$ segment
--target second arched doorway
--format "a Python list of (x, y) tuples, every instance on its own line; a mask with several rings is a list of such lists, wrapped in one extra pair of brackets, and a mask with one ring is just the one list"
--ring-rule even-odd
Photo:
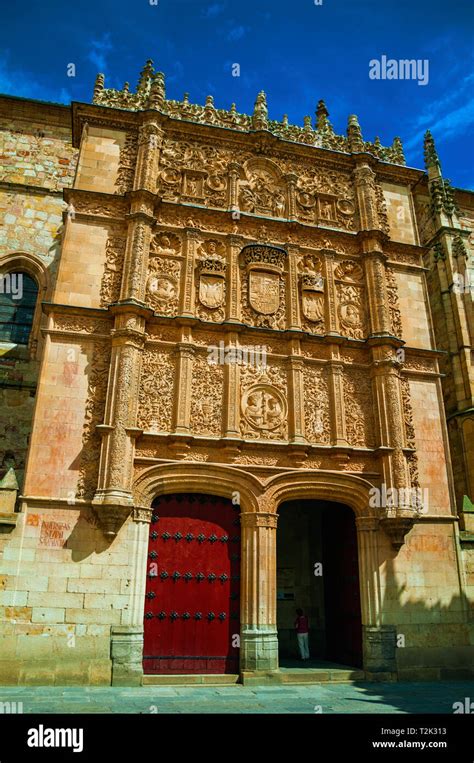
[[(362, 667), (362, 633), (357, 538), (354, 512), (347, 506), (341, 503), (306, 500), (294, 500), (283, 503), (278, 509), (277, 556), (277, 614), (280, 667), (318, 667), (325, 662), (357, 668)], [(302, 662), (295, 627), (297, 609), (302, 609), (309, 620), (309, 659)]]

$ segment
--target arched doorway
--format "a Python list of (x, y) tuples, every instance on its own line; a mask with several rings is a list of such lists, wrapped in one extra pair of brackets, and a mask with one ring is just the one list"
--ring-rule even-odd
[(180, 493), (160, 496), (153, 503), (149, 535), (144, 620), (144, 641), (143, 666), (145, 674), (239, 673), (240, 591), (240, 507), (227, 498), (202, 494)]
[(302, 500), (284, 502), (278, 509), (277, 558), (277, 614), (280, 666), (297, 666), (299, 655), (294, 626), (296, 608), (302, 608), (309, 617), (310, 625), (309, 645), (311, 660), (301, 662), (301, 666), (311, 667), (325, 661), (353, 667), (362, 667), (362, 633), (356, 526), (353, 511), (346, 505), (333, 502)]

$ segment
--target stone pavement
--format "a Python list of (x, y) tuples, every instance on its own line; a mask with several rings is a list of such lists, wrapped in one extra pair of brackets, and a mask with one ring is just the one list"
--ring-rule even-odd
[[(18, 686), (0, 687), (0, 703), (24, 703), (16, 711), (27, 713), (265, 713), (428, 713), (453, 713), (453, 702), (463, 702), (466, 697), (474, 698), (474, 682), (376, 683), (337, 683), (313, 685), (297, 685), (250, 687), (240, 685), (187, 687), (181, 686), (149, 686), (134, 688), (104, 687), (46, 687)], [(0, 713), (7, 708), (0, 704)]]

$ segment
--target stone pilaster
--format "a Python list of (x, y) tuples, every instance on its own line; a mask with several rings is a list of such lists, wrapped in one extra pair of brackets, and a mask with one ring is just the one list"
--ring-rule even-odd
[(124, 626), (111, 626), (111, 644), (112, 678), (111, 682), (113, 686), (134, 686), (141, 685), (142, 681), (143, 673), (142, 661), (143, 657), (143, 642), (144, 632), (143, 625), (126, 625)]
[[(396, 657), (396, 639), (397, 637), (396, 626), (392, 625), (382, 625), (377, 627), (369, 626), (363, 626), (363, 662), (364, 670), (369, 674), (395, 674), (397, 670)], [(392, 676), (386, 675), (384, 679)]]
[(287, 214), (288, 220), (292, 221), (296, 219), (296, 185), (298, 178), (294, 173), (289, 173), (284, 178), (287, 184), (287, 195), (288, 203)]
[(345, 416), (344, 391), (344, 384), (343, 380), (344, 374), (344, 368), (342, 364), (332, 360), (328, 366), (328, 381), (330, 394), (331, 422), (332, 431), (331, 433), (332, 445), (343, 447), (348, 447)]
[(190, 428), (191, 397), (192, 385), (192, 375), (193, 361), (195, 354), (195, 349), (191, 346), (185, 343), (179, 343), (177, 347), (177, 377), (179, 380), (175, 402), (175, 424), (174, 431), (177, 433), (190, 433)]
[(164, 132), (156, 121), (155, 114), (152, 119), (145, 122), (139, 128), (137, 161), (134, 182), (134, 190), (146, 190), (152, 193), (156, 193), (158, 170), (160, 153), (160, 149), (163, 142)]
[(229, 165), (229, 207), (230, 211), (238, 211), (239, 207), (238, 192), (238, 180), (240, 176), (241, 168), (239, 164), (232, 161)]
[(370, 231), (379, 229), (379, 220), (377, 206), (376, 185), (375, 174), (365, 159), (359, 159), (353, 173), (354, 183), (358, 204), (360, 223), (360, 229)]
[(111, 633), (112, 685), (132, 686), (141, 685), (143, 673), (143, 604), (146, 586), (148, 539), (151, 509), (136, 507), (133, 511), (133, 522), (129, 525), (131, 560), (131, 585), (129, 591), (129, 601), (128, 608), (123, 611), (121, 626), (111, 626)]
[(379, 529), (379, 519), (372, 516), (356, 517), (357, 536), (358, 540), (359, 574), (361, 584), (361, 617), (363, 626), (379, 627), (381, 623), (382, 602), (378, 558), (378, 546), (377, 541)]
[[(294, 355), (289, 358), (289, 387), (290, 393), (288, 422), (289, 428), (289, 439), (291, 443), (305, 443), (304, 428), (304, 381), (303, 377), (304, 367), (304, 362), (302, 358)], [(299, 353), (299, 340), (292, 340), (292, 352), (295, 351)]]
[(277, 515), (266, 511), (254, 513), (245, 513), (241, 514), (242, 538), (242, 567), (241, 614), (241, 672), (263, 670), (274, 670), (278, 668), (278, 642), (276, 622), (276, 537)]
[(377, 543), (379, 528), (379, 521), (375, 516), (357, 517), (356, 522), (358, 542), (359, 570), (359, 576), (361, 583), (361, 611), (363, 638), (363, 666), (365, 671), (369, 673), (383, 673), (392, 674), (396, 672), (396, 627), (391, 625), (382, 624), (382, 600)]
[[(224, 418), (224, 428), (225, 436), (231, 438), (240, 437), (239, 423), (240, 413), (240, 387), (239, 383), (240, 379), (240, 366), (236, 363), (230, 363), (225, 365), (224, 371), (225, 385), (225, 398), (223, 414)], [(234, 332), (226, 334), (226, 342), (229, 348), (237, 348), (238, 334)]]
[(371, 327), (371, 335), (384, 335), (392, 333), (389, 305), (386, 283), (385, 263), (387, 256), (380, 250), (374, 248), (365, 254), (365, 268)]
[(324, 249), (320, 252), (324, 258), (325, 262), (326, 292), (327, 299), (326, 304), (326, 324), (329, 334), (339, 334), (337, 314), (337, 307), (338, 301), (334, 276), (335, 258), (335, 251)]
[(382, 456), (383, 476), (386, 487), (406, 488), (410, 486), (410, 480), (406, 458), (403, 450), (406, 445), (405, 438), (405, 426), (398, 364), (392, 347), (385, 346), (373, 347), (373, 354), (374, 360), (373, 375), (378, 426), (378, 435), (379, 445), (384, 448), (388, 448), (388, 452)]
[(228, 255), (228, 272), (229, 298), (227, 301), (227, 313), (226, 320), (232, 322), (240, 322), (240, 311), (239, 306), (240, 284), (239, 261), (239, 255), (244, 243), (244, 239), (237, 235), (230, 235), (227, 237)]
[(194, 316), (194, 275), (197, 244), (199, 240), (199, 230), (192, 228), (186, 228), (185, 231), (186, 236), (185, 241), (184, 281), (184, 287), (182, 290), (180, 310), (182, 315), (192, 317)]
[[(154, 220), (151, 203), (147, 212), (141, 211), (132, 211), (128, 218), (128, 228), (120, 297), (120, 301), (131, 300), (144, 303), (146, 276), (148, 261), (148, 256), (151, 238), (151, 231)], [(143, 207), (143, 201), (138, 200), (134, 203)]]
[(98, 515), (106, 535), (113, 537), (133, 506), (132, 486), (135, 439), (140, 432), (136, 427), (140, 365), (140, 359), (145, 339), (145, 318), (134, 310), (130, 313), (125, 306), (116, 306), (115, 327), (112, 331), (112, 354), (104, 424), (96, 427), (103, 437), (100, 457), (98, 485), (93, 501), (93, 505)]
[(298, 261), (299, 247), (287, 243), (285, 247), (288, 254), (288, 277), (289, 281), (288, 296), (288, 318), (290, 330), (301, 330), (301, 324), (299, 298), (299, 278)]
[[(132, 490), (133, 462), (136, 436), (140, 433), (136, 427), (141, 356), (145, 340), (145, 320), (151, 312), (145, 307), (144, 300), (151, 230), (154, 223), (153, 206), (153, 196), (146, 189), (132, 192), (120, 296), (119, 302), (108, 309), (116, 316), (112, 333), (112, 351), (104, 423), (96, 428), (102, 436), (98, 483), (93, 504), (106, 536), (114, 537), (133, 505)], [(144, 147), (145, 156), (148, 148)]]

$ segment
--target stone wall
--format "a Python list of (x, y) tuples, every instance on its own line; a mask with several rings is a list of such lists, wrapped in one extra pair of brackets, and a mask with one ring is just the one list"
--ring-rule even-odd
[[(71, 136), (70, 111), (68, 107), (30, 102), (8, 97), (0, 97), (0, 269), (25, 270), (37, 280), (40, 275), (39, 300), (51, 298), (51, 287), (55, 280), (62, 234), (64, 202), (62, 198), (63, 188), (73, 184), (78, 151), (72, 147)], [(13, 464), (21, 488), (31, 426), (41, 351), (41, 336), (38, 321), (33, 330), (29, 348), (0, 341), (0, 428), (5, 428), (5, 435), (0, 441), (0, 477), (5, 469), (5, 459)]]
[(72, 506), (68, 509), (38, 508), (22, 513), (13, 535), (4, 549), (0, 582), (0, 600), (1, 640), (0, 677), (1, 683), (76, 684), (110, 684), (111, 671), (110, 652), (110, 626), (128, 624), (130, 612), (130, 594), (133, 587), (133, 560), (137, 550), (134, 523), (128, 524), (111, 548), (105, 540), (90, 509), (78, 509)]

